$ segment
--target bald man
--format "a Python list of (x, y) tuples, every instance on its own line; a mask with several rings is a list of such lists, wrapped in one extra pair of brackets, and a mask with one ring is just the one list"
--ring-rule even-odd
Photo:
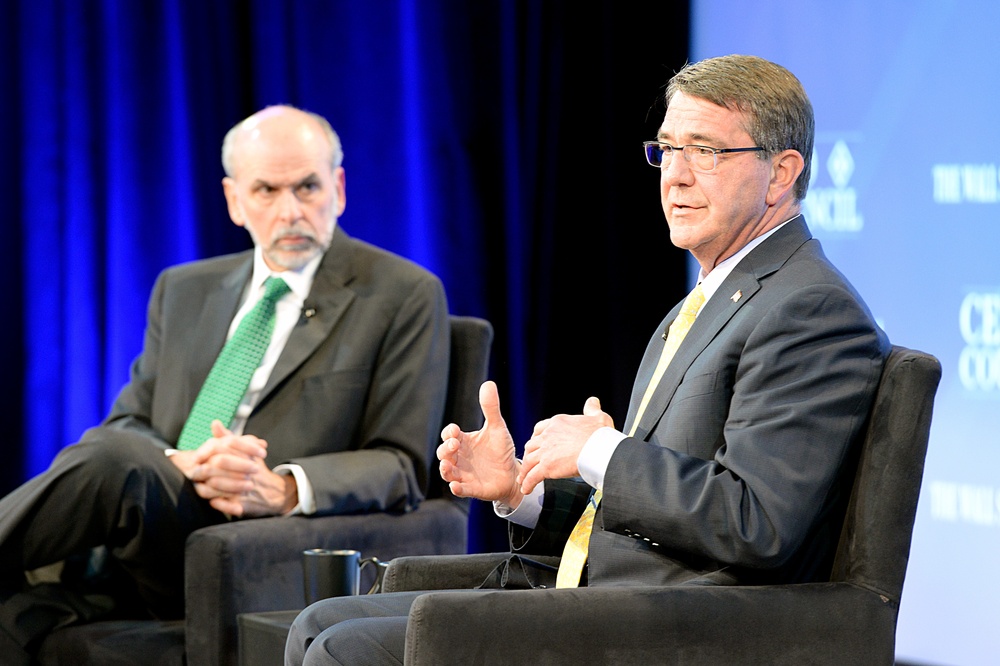
[[(168, 268), (159, 276), (149, 302), (144, 347), (106, 420), (59, 454), (49, 469), (0, 501), (0, 645), (12, 660), (27, 663), (42, 637), (55, 628), (109, 616), (178, 618), (183, 615), (184, 540), (194, 530), (229, 520), (292, 514), (326, 514), (408, 510), (420, 503), (442, 417), (449, 361), (448, 309), (442, 284), (433, 274), (411, 262), (348, 236), (336, 223), (347, 202), (340, 140), (325, 118), (288, 106), (267, 107), (233, 127), (223, 140), (224, 191), (232, 221), (250, 232), (254, 250)], [(219, 353), (242, 320), (263, 297), (268, 278), (280, 278), (288, 287), (275, 303), (273, 332), (234, 415), (181, 435), (201, 389)], [(101, 575), (69, 580), (75, 566), (65, 566), (61, 580), (39, 584), (35, 570), (62, 562), (95, 566), (94, 552), (105, 555)]]

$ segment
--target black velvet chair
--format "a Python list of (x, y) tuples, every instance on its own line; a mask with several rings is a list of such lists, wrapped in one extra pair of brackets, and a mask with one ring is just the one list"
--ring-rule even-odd
[[(928, 439), (934, 397), (940, 378), (941, 364), (931, 355), (895, 346), (881, 380), (858, 463), (856, 477), (830, 580), (807, 584), (751, 587), (700, 586), (494, 591), (475, 596), (438, 590), (419, 597), (411, 609), (406, 640), (406, 665), (452, 664), (661, 664), (710, 665), (893, 664), (895, 630)], [(507, 554), (394, 558), (387, 571), (383, 591), (460, 588), (477, 586)]]
[[(303, 608), (305, 604), (301, 551), (311, 548), (352, 548), (385, 561), (401, 556), (466, 553), (469, 501), (453, 497), (432, 465), (429, 495), (417, 510), (401, 515), (380, 514), (267, 518), (233, 522), (198, 530), (188, 537), (185, 555), (186, 615), (183, 621), (105, 621), (58, 630), (45, 639), (39, 655), (42, 664), (92, 665), (140, 664), (144, 666), (236, 666), (238, 658), (237, 614)], [(480, 318), (451, 316), (451, 362), (444, 423), (455, 422), (467, 430), (481, 427), (482, 415), (478, 402), (479, 385), (487, 378), (493, 331), (490, 322)]]

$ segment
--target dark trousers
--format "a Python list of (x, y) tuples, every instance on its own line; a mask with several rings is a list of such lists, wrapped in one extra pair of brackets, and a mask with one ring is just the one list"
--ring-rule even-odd
[[(196, 495), (193, 486), (150, 439), (137, 433), (100, 427), (89, 430), (80, 442), (61, 451), (47, 471), (22, 485), (0, 502), (0, 646), (18, 645), (28, 653), (36, 649), (41, 639), (52, 630), (75, 623), (110, 617), (153, 617), (172, 620), (183, 616), (184, 545), (187, 535), (201, 527), (225, 521), (225, 517)], [(28, 586), (22, 573), (61, 561), (66, 562), (60, 583)], [(107, 555), (104, 566), (95, 571), (92, 551), (96, 548)]]
[[(403, 662), (408, 614), (414, 600), (424, 592), (410, 591), (370, 595), (339, 597), (318, 601), (302, 611), (293, 622), (286, 645), (285, 666), (401, 666)], [(483, 590), (554, 588), (557, 568), (549, 557), (545, 562), (511, 553), (476, 589), (449, 590), (455, 592), (477, 593)]]

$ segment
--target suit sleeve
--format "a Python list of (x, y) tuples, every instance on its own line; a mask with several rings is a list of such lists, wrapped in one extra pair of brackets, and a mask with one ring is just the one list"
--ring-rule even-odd
[(839, 285), (812, 285), (792, 291), (768, 306), (758, 321), (731, 343), (705, 349), (718, 357), (712, 365), (719, 371), (683, 381), (667, 411), (688, 424), (692, 433), (701, 429), (707, 439), (700, 447), (675, 441), (676, 431), (658, 426), (649, 442), (628, 438), (620, 444), (609, 464), (599, 519), (602, 528), (621, 534), (638, 533), (669, 549), (731, 565), (764, 569), (781, 566), (798, 550), (837, 491), (837, 477), (864, 424), (880, 374), (887, 343), (855, 296)]
[(314, 488), (317, 514), (375, 511), (405, 511), (415, 508), (423, 498), (433, 449), (439, 437), (447, 387), (450, 347), (450, 327), (447, 304), (442, 284), (436, 277), (427, 274), (413, 285), (390, 322), (380, 346), (359, 425), (356, 449), (293, 459), (289, 461), (302, 467)]

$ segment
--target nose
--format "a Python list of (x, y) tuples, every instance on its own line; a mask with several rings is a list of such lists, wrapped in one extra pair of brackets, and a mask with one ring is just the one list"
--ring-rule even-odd
[(661, 182), (665, 185), (688, 184), (693, 180), (693, 173), (687, 160), (682, 154), (675, 153), (669, 163), (665, 166), (661, 166)]
[(282, 190), (277, 203), (278, 214), (282, 220), (289, 222), (293, 222), (301, 217), (301, 203), (292, 188), (287, 188)]

